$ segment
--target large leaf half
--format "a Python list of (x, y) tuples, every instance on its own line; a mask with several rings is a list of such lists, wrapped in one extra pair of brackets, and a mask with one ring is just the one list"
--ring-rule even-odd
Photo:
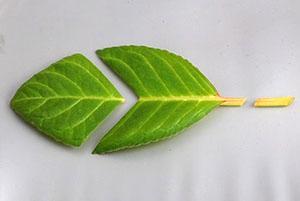
[(15, 112), (21, 116), (25, 120), (44, 133), (67, 145), (80, 146), (89, 135), (94, 128), (118, 105), (124, 100), (113, 86), (93, 64), (80, 53), (64, 58), (45, 69), (35, 75), (21, 86), (16, 93), (11, 102), (11, 106)]
[(102, 139), (95, 149), (93, 153), (105, 153), (143, 145), (165, 139), (170, 137), (199, 120), (224, 101), (218, 96), (215, 88), (203, 74), (189, 62), (181, 57), (167, 51), (143, 46), (122, 46), (103, 49), (96, 52), (103, 62), (109, 66), (114, 72), (130, 86), (139, 98), (137, 103), (130, 110)]

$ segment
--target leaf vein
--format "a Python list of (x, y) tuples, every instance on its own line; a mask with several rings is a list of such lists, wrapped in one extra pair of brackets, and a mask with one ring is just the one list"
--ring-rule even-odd
[(171, 91), (170, 90), (167, 85), (166, 85), (161, 77), (157, 72), (154, 67), (150, 62), (147, 57), (146, 58), (143, 54), (133, 51), (127, 51), (133, 54), (140, 55), (138, 56), (142, 57), (145, 62), (150, 68), (156, 76), (157, 76), (161, 83), (170, 95), (172, 95)]
[(52, 97), (35, 97), (21, 98), (14, 101), (15, 102), (19, 102), (31, 100), (44, 99), (48, 100), (55, 99), (78, 99), (82, 100), (89, 99), (104, 100), (109, 101), (123, 101), (123, 99), (121, 98), (111, 97), (113, 98), (109, 97), (102, 97), (98, 96), (100, 97), (89, 96), (85, 97), (73, 96), (54, 96)]
[[(137, 128), (136, 129), (137, 131), (143, 128), (144, 125), (149, 121), (150, 121), (150, 120), (160, 109), (163, 105), (163, 102), (159, 104), (152, 113), (152, 114), (148, 116), (148, 118), (144, 120), (144, 122)], [(126, 136), (129, 137), (136, 133), (137, 132), (132, 132), (131, 135)]]
[(42, 88), (46, 88), (46, 89), (51, 91), (54, 95), (58, 95), (56, 91), (52, 88), (45, 84), (37, 80), (35, 81), (31, 81), (27, 83), (26, 83), (22, 86), (25, 87), (29, 85), (35, 84), (44, 87)]
[(65, 109), (56, 114), (55, 115), (44, 118), (45, 119), (49, 120), (52, 119), (57, 118), (55, 117), (59, 116), (64, 113), (70, 110), (75, 106), (81, 101), (83, 100), (80, 99), (78, 100), (69, 106)]
[(86, 121), (89, 117), (93, 115), (95, 111), (97, 111), (105, 101), (101, 101), (98, 105), (97, 107), (96, 107), (89, 113), (84, 117), (82, 117), (84, 118), (70, 127), (72, 129), (73, 129), (82, 123)]
[[(188, 64), (192, 65), (190, 67), (193, 68), (194, 72), (198, 75), (203, 84), (209, 89), (213, 90), (213, 88), (207, 83), (209, 82), (196, 67), (189, 63), (188, 61), (184, 60), (184, 61), (188, 62)], [(196, 79), (200, 86), (201, 85), (204, 89), (206, 93), (207, 91), (207, 94), (211, 93), (204, 87), (200, 84), (199, 80), (197, 80), (195, 76), (196, 75), (192, 74), (191, 73), (188, 69), (184, 69), (188, 72)], [(185, 68), (188, 68), (188, 66), (187, 66), (184, 64), (182, 64), (182, 62), (183, 61), (179, 60), (179, 63), (183, 65), (183, 66), (185, 66)]]
[(183, 86), (184, 86), (188, 93), (192, 95), (192, 94), (189, 88), (186, 84), (181, 78), (177, 72), (174, 68), (169, 62), (170, 61), (168, 61), (159, 55), (154, 51), (150, 51), (151, 53), (164, 61), (174, 74), (179, 82), (181, 82)]
[(27, 114), (30, 114), (43, 106), (48, 100), (44, 100), (43, 102), (33, 109), (28, 112)]
[(165, 119), (165, 120), (160, 123), (157, 127), (153, 128), (150, 132), (153, 132), (160, 129), (169, 119), (174, 113), (184, 102), (179, 102), (179, 104), (177, 104), (177, 106), (173, 108), (173, 109), (168, 115)]
[(114, 60), (119, 62), (126, 66), (127, 68), (128, 69), (133, 73), (136, 78), (136, 79), (143, 88), (146, 93), (146, 94), (150, 95), (152, 93), (149, 93), (149, 92), (144, 85), (142, 81), (143, 80), (140, 80), (136, 72), (124, 61), (120, 59), (112, 57), (102, 57), (109, 60)]
[(109, 90), (102, 84), (96, 76), (95, 76), (88, 70), (81, 65), (77, 63), (69, 61), (65, 61), (67, 60), (63, 61), (61, 61), (67, 63), (72, 64), (83, 70), (96, 80), (96, 82), (100, 84), (104, 90), (108, 95), (110, 94)]
[(202, 86), (199, 82), (194, 76), (194, 75), (190, 73), (190, 72), (184, 64), (183, 65), (181, 61), (179, 61), (178, 64), (182, 66), (185, 72), (189, 74), (189, 75), (201, 89), (207, 94), (209, 94), (209, 93), (206, 89), (206, 88)]
[(42, 73), (46, 74), (50, 74), (54, 75), (59, 76), (71, 83), (81, 92), (81, 95), (85, 95), (85, 94), (80, 86), (75, 82), (66, 76), (60, 73), (53, 71), (43, 71)]

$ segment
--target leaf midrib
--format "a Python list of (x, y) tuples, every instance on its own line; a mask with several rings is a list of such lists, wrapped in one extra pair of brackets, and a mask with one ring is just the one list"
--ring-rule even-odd
[(140, 101), (175, 101), (224, 101), (221, 97), (217, 96), (149, 96), (145, 97), (141, 97), (137, 100)]
[(37, 100), (41, 99), (45, 100), (58, 99), (69, 99), (86, 100), (96, 100), (113, 101), (117, 101), (124, 102), (124, 98), (115, 97), (111, 97), (93, 96), (83, 96), (85, 97), (79, 96), (51, 96), (49, 97), (32, 97), (16, 99), (14, 102), (19, 102), (29, 100)]

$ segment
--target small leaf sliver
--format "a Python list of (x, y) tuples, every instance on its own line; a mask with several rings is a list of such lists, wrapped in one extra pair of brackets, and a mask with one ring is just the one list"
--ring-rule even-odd
[(291, 96), (287, 96), (283, 97), (279, 97), (265, 98), (260, 98), (256, 99), (254, 103), (254, 107), (286, 107), (290, 105), (294, 102), (295, 98)]
[(139, 146), (169, 138), (176, 135), (180, 131), (188, 127), (202, 118), (215, 108), (221, 105), (234, 106), (239, 106), (243, 104), (245, 100), (235, 98), (227, 99), (219, 96), (216, 89), (206, 77), (195, 67), (190, 62), (183, 58), (167, 51), (143, 46), (119, 46), (96, 51), (98, 57), (118, 75), (135, 93), (138, 97), (138, 101), (128, 112), (101, 140), (93, 152), (100, 154)]
[(90, 134), (111, 111), (124, 100), (119, 93), (105, 76), (86, 58), (80, 54), (74, 54), (74, 55), (66, 57), (53, 64), (36, 74), (22, 85), (17, 91), (11, 102), (11, 106), (14, 111), (26, 121), (45, 134), (64, 144), (72, 146), (79, 146), (87, 139)]

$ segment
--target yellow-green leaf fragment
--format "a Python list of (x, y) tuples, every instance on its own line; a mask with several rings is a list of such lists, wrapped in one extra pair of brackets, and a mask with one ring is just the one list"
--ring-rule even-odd
[(267, 98), (260, 98), (256, 99), (255, 103), (254, 104), (255, 107), (285, 107), (291, 105), (294, 101), (295, 98), (291, 96), (285, 96), (287, 97), (283, 97)]
[(124, 100), (117, 90), (113, 86), (109, 81), (97, 68), (97, 67), (81, 54), (76, 54), (64, 58), (36, 74), (22, 85), (17, 91), (11, 102), (11, 106), (14, 111), (26, 121), (45, 134), (64, 144), (74, 146), (79, 146), (87, 139), (90, 134), (111, 111)]
[(244, 105), (246, 101), (246, 98), (224, 98), (220, 97), (223, 101), (220, 106), (234, 106), (239, 107)]
[(99, 58), (115, 72), (135, 93), (138, 97), (138, 101), (129, 111), (101, 140), (93, 152), (98, 154), (116, 151), (148, 144), (175, 136), (178, 132), (198, 121), (215, 108), (223, 104), (230, 106), (239, 106), (244, 103), (245, 99), (224, 98), (220, 97), (215, 88), (205, 76), (195, 67), (185, 59), (168, 51), (142, 46), (122, 46), (103, 49), (96, 52)]

